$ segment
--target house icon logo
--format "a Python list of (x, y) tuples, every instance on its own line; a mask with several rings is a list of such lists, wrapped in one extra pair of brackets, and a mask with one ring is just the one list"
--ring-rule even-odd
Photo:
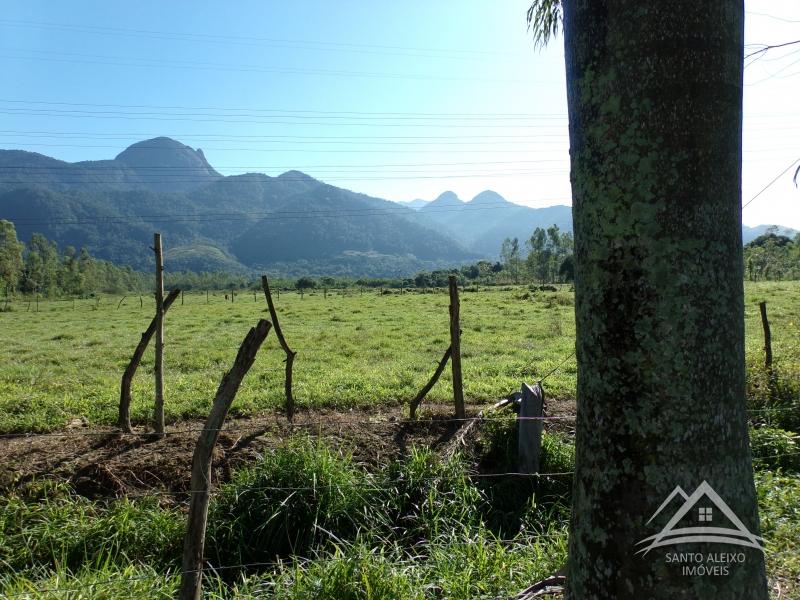
[[(691, 495), (687, 495), (681, 487), (677, 486), (647, 522), (651, 523), (678, 495), (685, 501), (659, 533), (639, 541), (637, 545), (648, 544), (636, 552), (645, 555), (652, 549), (671, 545), (698, 542), (726, 544), (755, 548), (764, 552), (763, 539), (751, 533), (725, 502), (706, 481), (703, 481)], [(721, 527), (713, 525), (715, 521), (731, 523), (734, 527)], [(695, 519), (699, 524), (695, 526), (686, 526), (680, 523)], [(698, 507), (699, 502), (704, 505)]]

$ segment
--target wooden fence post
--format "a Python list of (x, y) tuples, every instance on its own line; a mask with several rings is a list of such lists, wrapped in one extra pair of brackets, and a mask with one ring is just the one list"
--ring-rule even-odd
[(765, 368), (771, 371), (773, 359), (771, 343), (771, 332), (767, 314), (767, 303), (765, 301), (759, 303), (761, 318), (764, 334)]
[[(155, 316), (146, 331), (141, 334), (141, 339), (135, 350), (130, 362), (125, 371), (122, 377), (120, 389), (120, 399), (118, 421), (118, 426), (126, 433), (132, 433), (132, 427), (130, 419), (131, 387), (132, 381), (138, 367), (151, 338), (156, 330), (157, 326), (157, 320)], [(171, 291), (164, 300), (164, 315), (181, 291), (176, 289)]]
[(292, 387), (293, 367), (293, 363), (296, 353), (290, 349), (286, 341), (279, 323), (277, 313), (272, 298), (267, 277), (262, 274), (262, 286), (266, 299), (274, 330), (280, 344), (286, 355), (285, 364), (285, 386), (286, 408), (287, 420), (292, 421), (294, 413), (294, 401)]
[(156, 267), (156, 288), (155, 292), (156, 308), (156, 335), (154, 371), (155, 377), (155, 404), (154, 417), (156, 434), (160, 436), (164, 435), (164, 402), (163, 379), (163, 357), (164, 335), (164, 296), (163, 273), (163, 261), (161, 235), (155, 232), (154, 237), (154, 248)]
[(182, 290), (180, 295), (181, 299), (181, 305), (184, 305), (184, 294)]
[(423, 387), (414, 399), (410, 403), (410, 419), (415, 419), (418, 406), (427, 394), (433, 387), (438, 380), (451, 356), (452, 347), (448, 347), (429, 382)]
[(538, 384), (532, 387), (523, 382), (521, 392), (521, 403), (518, 421), (518, 455), (520, 472), (529, 474), (538, 473), (539, 469), (541, 440), (543, 425), (541, 418), (543, 413), (544, 397), (542, 387)]
[(451, 361), (455, 410), (455, 415), (457, 419), (464, 419), (466, 416), (464, 403), (460, 345), (460, 311), (457, 280), (455, 276), (449, 276), (450, 312)]
[(192, 462), (191, 485), (191, 497), (183, 552), (180, 600), (200, 600), (202, 588), (202, 577), (205, 534), (210, 495), (211, 463), (212, 453), (227, 414), (244, 377), (253, 364), (256, 354), (270, 330), (270, 322), (261, 319), (256, 326), (250, 330), (241, 345), (231, 370), (225, 374), (218, 388), (209, 416), (196, 444)]

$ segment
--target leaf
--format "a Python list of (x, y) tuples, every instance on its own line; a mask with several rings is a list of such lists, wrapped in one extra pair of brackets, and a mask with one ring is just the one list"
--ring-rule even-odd
[(542, 48), (547, 45), (550, 39), (555, 37), (558, 33), (559, 25), (562, 19), (561, 8), (561, 0), (533, 0), (527, 11), (527, 19), (528, 29), (533, 31), (533, 35), (534, 45), (538, 48)]

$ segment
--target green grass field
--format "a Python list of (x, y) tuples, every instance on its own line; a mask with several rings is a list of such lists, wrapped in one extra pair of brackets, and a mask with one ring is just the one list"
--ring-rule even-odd
[[(516, 470), (514, 420), (512, 415), (485, 428), (472, 455), (444, 459), (428, 447), (408, 448), (405, 456), (368, 466), (327, 444), (330, 440), (295, 437), (240, 468), (213, 494), (207, 548), (210, 563), (219, 566), (281, 561), (207, 574), (205, 598), (244, 598), (455, 599), (507, 597), (557, 570), (565, 562), (571, 478), (544, 477), (534, 489), (526, 480), (476, 477), (474, 469), (489, 457), (499, 472)], [(116, 598), (138, 600), (175, 597), (185, 514), (181, 502), (168, 502), (151, 489), (144, 496), (85, 498), (68, 483), (35, 481), (16, 484), (0, 493), (0, 598)], [(447, 294), (371, 292), (284, 294), (275, 300), (284, 333), (298, 357), (295, 363), (295, 396), (303, 408), (347, 408), (405, 404), (428, 379), (449, 343)], [(115, 423), (120, 376), (152, 314), (152, 299), (139, 306), (139, 297), (93, 300), (40, 302), (38, 313), (25, 301), (0, 314), (0, 433), (58, 430), (79, 417), (97, 426)], [(776, 598), (800, 598), (800, 556), (796, 546), (800, 530), (800, 458), (797, 454), (800, 384), (800, 282), (746, 284), (746, 341), (751, 434), (762, 529), (767, 548), (767, 568)], [(549, 396), (574, 401), (576, 368), (571, 355), (575, 335), (572, 291), (532, 292), (526, 286), (461, 293), (465, 395), (470, 403), (488, 403), (559, 367), (544, 386)], [(267, 314), (262, 294), (242, 293), (230, 304), (220, 292), (210, 297), (195, 293), (174, 304), (166, 317), (166, 401), (168, 421), (205, 417), (215, 390), (248, 329)], [(234, 403), (233, 414), (248, 415), (283, 407), (283, 354), (271, 333)], [(543, 442), (542, 471), (567, 474), (574, 470), (574, 440), (567, 434), (547, 431)], [(134, 381), (133, 421), (141, 425), (149, 420), (153, 394), (151, 347)], [(768, 301), (778, 388), (770, 393), (763, 367), (763, 335), (757, 302)], [(433, 402), (450, 402), (449, 368), (428, 398)], [(169, 451), (168, 439), (152, 443), (154, 451)]]
[[(444, 293), (380, 294), (372, 289), (362, 295), (357, 291), (307, 294), (282, 293), (276, 302), (281, 324), (290, 346), (299, 352), (295, 365), (295, 396), (300, 407), (345, 407), (407, 403), (427, 380), (449, 343), (448, 296)], [(118, 309), (119, 297), (102, 297), (97, 308), (94, 300), (65, 301), (40, 301), (38, 313), (24, 303), (11, 304), (12, 311), (0, 313), (0, 432), (56, 430), (79, 416), (95, 424), (115, 423), (120, 377), (153, 313), (153, 301), (146, 298), (142, 309), (138, 297), (127, 297)], [(465, 395), (472, 404), (493, 401), (548, 372), (572, 353), (575, 336), (572, 292), (531, 292), (523, 287), (462, 292), (462, 343)], [(207, 304), (205, 293), (186, 294), (184, 304), (176, 302), (167, 314), (165, 341), (166, 412), (168, 420), (205, 416), (221, 376), (230, 365), (242, 338), (258, 319), (268, 317), (262, 294), (241, 293), (232, 304), (218, 291)], [(748, 284), (746, 289), (748, 365), (755, 369), (763, 358), (763, 343), (757, 301), (768, 300), (777, 368), (798, 374), (800, 359), (800, 286), (799, 282)], [(237, 398), (231, 414), (240, 415), (280, 407), (283, 402), (283, 354), (271, 333)], [(134, 381), (132, 414), (135, 424), (149, 420), (153, 394), (151, 344)], [(575, 398), (575, 360), (570, 360), (547, 380), (546, 390), (551, 397)], [(448, 368), (428, 399), (434, 402), (447, 402), (452, 394)]]

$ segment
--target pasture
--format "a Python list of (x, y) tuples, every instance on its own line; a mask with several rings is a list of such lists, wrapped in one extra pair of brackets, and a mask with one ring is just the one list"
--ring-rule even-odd
[[(319, 289), (311, 293), (282, 292), (276, 302), (281, 324), (290, 346), (298, 352), (294, 370), (296, 400), (300, 408), (347, 408), (376, 406), (394, 406), (408, 402), (426, 382), (449, 343), (447, 293), (381, 293), (377, 290), (328, 292), (327, 299)], [(11, 311), (0, 313), (0, 432), (48, 431), (63, 427), (75, 419), (85, 419), (89, 424), (107, 425), (115, 423), (121, 373), (154, 313), (152, 299), (129, 296), (120, 304), (120, 297), (66, 301), (40, 301), (38, 312), (26, 302), (10, 303)], [(461, 294), (462, 348), (465, 394), (469, 404), (492, 402), (517, 389), (522, 380), (533, 381), (559, 365), (573, 351), (575, 334), (572, 293), (566, 288), (558, 292), (531, 291), (523, 287), (485, 289)], [(259, 318), (268, 318), (262, 293), (241, 292), (232, 304), (219, 291), (206, 298), (206, 293), (188, 293), (174, 304), (166, 316), (165, 355), (166, 421), (205, 416), (221, 376), (230, 365), (243, 337)], [(746, 284), (746, 337), (748, 369), (755, 372), (763, 359), (763, 337), (757, 303), (767, 299), (773, 337), (773, 350), (778, 371), (796, 377), (800, 360), (800, 285), (796, 282)], [(232, 416), (253, 414), (283, 406), (283, 355), (272, 333), (268, 338), (232, 407)], [(146, 424), (151, 414), (153, 347), (152, 342), (134, 380), (132, 414), (134, 424)], [(546, 380), (546, 392), (551, 398), (575, 399), (575, 361), (571, 358)], [(425, 402), (448, 402), (452, 395), (449, 367)]]
[[(453, 409), (449, 366), (422, 406), (420, 423), (404, 423), (408, 402), (427, 381), (449, 343), (447, 294), (366, 290), (317, 292), (281, 292), (275, 300), (283, 332), (297, 355), (294, 372), (298, 416), (292, 428), (283, 420), (283, 353), (270, 333), (237, 397), (216, 452), (209, 531), (207, 598), (335, 598), (394, 599), (507, 597), (559, 569), (565, 560), (574, 447), (570, 421), (547, 423), (542, 449), (542, 474), (536, 481), (516, 477), (515, 422), (511, 414), (487, 421), (476, 438), (453, 453), (447, 451), (458, 425), (446, 421)], [(205, 293), (188, 293), (172, 305), (166, 317), (165, 358), (167, 436), (161, 440), (114, 434), (120, 377), (153, 313), (153, 300), (136, 296), (65, 301), (15, 302), (0, 318), (0, 596), (12, 598), (171, 598), (177, 586), (192, 447), (218, 384), (248, 329), (268, 314), (262, 293), (241, 292), (233, 302)], [(770, 583), (782, 598), (799, 598), (800, 557), (797, 552), (800, 457), (797, 452), (798, 391), (800, 386), (800, 282), (746, 284), (746, 352), (752, 447)], [(551, 372), (545, 383), (549, 414), (574, 415), (575, 385), (573, 294), (567, 287), (553, 293), (518, 286), (461, 292), (462, 349), (465, 395), (470, 413)], [(138, 432), (148, 427), (153, 399), (152, 342), (134, 382), (132, 416)], [(767, 299), (778, 389), (770, 391), (764, 371), (763, 335), (757, 302)], [(50, 431), (44, 436), (16, 435)]]

